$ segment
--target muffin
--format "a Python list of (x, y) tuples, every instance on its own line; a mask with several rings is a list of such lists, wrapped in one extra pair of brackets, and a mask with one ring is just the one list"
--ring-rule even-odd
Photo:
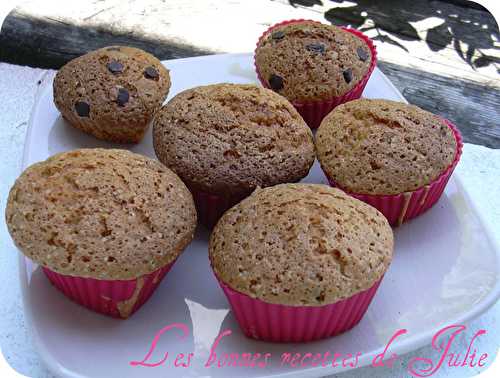
[(332, 185), (340, 188), (379, 209), (388, 219), (392, 225), (398, 225), (424, 212), (437, 202), (461, 155), (462, 143), (458, 130), (448, 121), (412, 105), (388, 100), (359, 99), (339, 106), (324, 119), (316, 135), (316, 152), (322, 168)]
[(277, 24), (268, 29), (260, 38), (255, 51), (255, 66), (258, 77), (264, 87), (270, 88), (287, 98), (297, 109), (311, 128), (317, 128), (323, 118), (337, 105), (360, 97), (369, 78), (376, 64), (376, 50), (370, 39), (357, 30), (322, 24), (316, 21), (302, 20), (292, 20)]
[(250, 196), (226, 212), (215, 226), (209, 242), (209, 255), (213, 270), (230, 303), (243, 332), (249, 337), (262, 340), (281, 342), (300, 342), (329, 337), (347, 330), (358, 324), (367, 309), (392, 259), (393, 247), (393, 233), (386, 219), (374, 208), (346, 194), (340, 190), (319, 184), (283, 184), (257, 190)]
[(170, 170), (157, 161), (125, 150), (111, 149), (81, 149), (55, 155), (44, 161), (28, 167), (16, 181), (9, 194), (6, 210), (6, 221), (11, 237), (22, 253), (41, 266), (51, 282), (68, 297), (82, 305), (98, 312), (115, 317), (126, 318), (139, 308), (151, 295), (179, 255), (192, 240), (196, 223), (196, 212), (191, 194), (179, 178)]
[(169, 72), (154, 56), (140, 49), (122, 46), (112, 46), (90, 52), (69, 62), (58, 71), (53, 84), (53, 94), (55, 105), (69, 124), (100, 139), (122, 143), (137, 143), (142, 139), (155, 112), (163, 103), (168, 94), (170, 86)]
[(287, 100), (270, 90), (252, 85), (232, 84), (216, 84), (189, 89), (177, 95), (160, 109), (153, 122), (153, 143), (158, 159), (178, 174), (192, 192), (201, 222), (209, 227), (214, 225), (223, 212), (247, 196), (257, 187), (266, 187), (281, 183), (298, 181), (307, 175), (315, 157), (312, 133), (298, 113)]

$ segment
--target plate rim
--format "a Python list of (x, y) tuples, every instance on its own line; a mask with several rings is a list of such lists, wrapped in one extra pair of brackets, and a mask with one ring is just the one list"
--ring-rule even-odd
[[(493, 227), (487, 222), (463, 184), (459, 174), (455, 173), (451, 178), (460, 189), (477, 217), (479, 225), (485, 231), (484, 235), (495, 254), (496, 260), (496, 281), (492, 290), (470, 309), (453, 318), (448, 324), (462, 324), (478, 317), (492, 307), (500, 298), (500, 245), (493, 236), (494, 232)], [(42, 361), (53, 374), (75, 378), (89, 378), (86, 376), (66, 369), (47, 351), (35, 326), (32, 318), (33, 314), (33, 309), (28, 297), (26, 257), (18, 250), (18, 259), (19, 263), (18, 270), (22, 295), (23, 311), (27, 326), (31, 333), (33, 344)], [(48, 70), (42, 78), (42, 84), (37, 87), (28, 123), (23, 149), (22, 162), (19, 173), (23, 171), (28, 165), (29, 148), (28, 143), (31, 139), (35, 114), (40, 99), (51, 83), (57, 71)], [(447, 325), (439, 325), (428, 330), (412, 336), (411, 335), (400, 341), (396, 340), (391, 344), (392, 350), (397, 349), (398, 355), (403, 355), (427, 345), (430, 343), (434, 334)], [(300, 370), (261, 375), (260, 378), (322, 377), (328, 371), (328, 367), (318, 366)], [(252, 57), (253, 53), (237, 53), (235, 54), (216, 54), (174, 59), (162, 60), (162, 64), (166, 65), (170, 62), (176, 62), (212, 59), (224, 59), (224, 57)], [(342, 368), (329, 374), (337, 374), (345, 371), (349, 371), (369, 365), (374, 356), (382, 352), (384, 348), (382, 347), (370, 353), (363, 354), (355, 368)], [(382, 79), (403, 102), (409, 103), (384, 73), (376, 66), (374, 70)]]

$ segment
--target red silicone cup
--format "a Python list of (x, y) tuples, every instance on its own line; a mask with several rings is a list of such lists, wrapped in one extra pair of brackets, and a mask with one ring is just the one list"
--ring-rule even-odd
[(267, 303), (234, 290), (216, 277), (221, 287), (226, 295), (237, 320), (243, 332), (247, 337), (259, 340), (275, 342), (307, 342), (331, 337), (349, 330), (359, 323), (366, 312), (381, 282), (383, 277), (378, 280), (372, 287), (343, 300), (323, 306), (293, 306)]
[(348, 194), (378, 209), (388, 220), (392, 226), (399, 226), (404, 222), (416, 217), (431, 208), (440, 198), (453, 172), (461, 157), (463, 146), (462, 137), (456, 126), (444, 118), (443, 120), (451, 129), (455, 137), (457, 148), (455, 158), (449, 167), (436, 179), (427, 185), (412, 191), (394, 195), (375, 195), (355, 193), (345, 190), (334, 182), (334, 180), (327, 176), (331, 186), (344, 190)]
[(202, 191), (190, 188), (196, 207), (199, 221), (208, 228), (212, 229), (224, 212), (238, 203), (247, 196), (225, 196), (212, 194)]
[(43, 266), (43, 271), (53, 285), (69, 298), (75, 302), (96, 312), (113, 317), (123, 319), (127, 318), (141, 307), (150, 297), (159, 285), (161, 281), (174, 264), (175, 261), (153, 272), (131, 280), (104, 280), (71, 276), (57, 273)]
[[(344, 27), (340, 27), (345, 31), (353, 34), (364, 41), (368, 48), (370, 49), (372, 58), (370, 66), (367, 72), (363, 77), (351, 90), (340, 96), (318, 101), (291, 101), (291, 102), (304, 119), (311, 129), (316, 129), (320, 124), (324, 117), (335, 107), (346, 102), (360, 98), (367, 83), (376, 65), (377, 59), (377, 55), (376, 48), (371, 39), (358, 30)], [(262, 40), (277, 27), (293, 23), (297, 23), (305, 21), (315, 22), (321, 24), (320, 22), (302, 19), (295, 19), (281, 22), (272, 26), (263, 33), (259, 39), (257, 45), (257, 49)], [(262, 77), (255, 61), (255, 52), (254, 54), (254, 64), (257, 76), (262, 85), (267, 88), (270, 88), (267, 81)]]

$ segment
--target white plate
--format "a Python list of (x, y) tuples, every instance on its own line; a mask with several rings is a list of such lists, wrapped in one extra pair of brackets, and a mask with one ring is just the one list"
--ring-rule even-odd
[[(293, 368), (279, 366), (282, 352), (362, 353), (358, 366), (368, 364), (383, 348), (396, 329), (405, 328), (409, 331), (391, 346), (391, 352), (404, 353), (429, 343), (433, 334), (445, 325), (461, 323), (482, 313), (498, 299), (500, 291), (499, 280), (500, 262), (499, 247), (493, 245), (456, 174), (451, 180), (441, 200), (425, 214), (395, 230), (395, 258), (369, 310), (359, 325), (347, 333), (327, 340), (306, 344), (273, 344), (249, 340), (242, 335), (210, 270), (207, 255), (207, 232), (200, 227), (196, 238), (180, 258), (149, 302), (132, 317), (125, 321), (108, 318), (89, 311), (69, 301), (51, 285), (40, 269), (22, 257), (20, 270), (26, 313), (32, 325), (34, 340), (40, 354), (51, 370), (57, 375), (75, 377), (179, 377), (183, 376), (266, 377), (317, 377), (344, 370), (342, 366), (335, 368)], [(58, 152), (82, 147), (111, 146), (66, 126), (52, 102), (52, 75), (41, 86), (32, 115), (25, 147), (24, 167)], [(173, 85), (169, 97), (191, 86), (221, 82), (256, 83), (251, 56), (247, 54), (211, 56), (166, 61), (165, 65), (170, 69)], [(204, 367), (212, 343), (219, 331), (231, 328), (233, 334), (222, 339), (216, 351), (222, 353), (268, 352), (273, 355), (267, 368)], [(164, 333), (148, 362), (158, 361), (168, 352), (168, 361), (157, 367), (130, 366), (129, 361), (144, 359), (155, 333), (171, 323), (186, 323), (191, 334), (183, 340), (178, 340), (179, 331)], [(364, 96), (401, 100), (405, 100), (382, 73), (376, 68), (365, 91)], [(173, 367), (176, 353), (196, 353), (189, 368)], [(143, 142), (130, 149), (154, 157), (150, 131)], [(305, 181), (327, 183), (317, 163)]]

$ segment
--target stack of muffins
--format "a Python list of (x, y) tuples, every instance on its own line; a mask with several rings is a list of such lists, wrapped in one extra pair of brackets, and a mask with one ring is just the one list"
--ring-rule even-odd
[[(460, 134), (450, 122), (414, 106), (391, 101), (359, 99), (377, 62), (374, 44), (360, 32), (305, 20), (290, 20), (270, 27), (258, 41), (254, 56), (256, 73), (263, 86), (224, 83), (192, 88), (178, 94), (162, 107), (170, 87), (169, 71), (154, 57), (138, 49), (116, 45), (91, 52), (62, 66), (54, 81), (54, 103), (70, 125), (103, 140), (125, 143), (140, 143), (152, 121), (154, 149), (159, 161), (120, 149), (82, 149), (62, 153), (26, 168), (11, 189), (5, 216), (11, 237), (25, 255), (40, 265), (50, 281), (68, 297), (93, 311), (125, 319), (146, 302), (180, 254), (192, 241), (198, 220), (212, 230), (208, 250), (211, 266), (246, 336), (276, 342), (300, 342), (329, 337), (352, 328), (362, 319), (392, 260), (394, 241), (392, 227), (421, 214), (437, 202), (459, 159), (462, 146)], [(307, 176), (316, 157), (331, 185), (297, 183)]]

